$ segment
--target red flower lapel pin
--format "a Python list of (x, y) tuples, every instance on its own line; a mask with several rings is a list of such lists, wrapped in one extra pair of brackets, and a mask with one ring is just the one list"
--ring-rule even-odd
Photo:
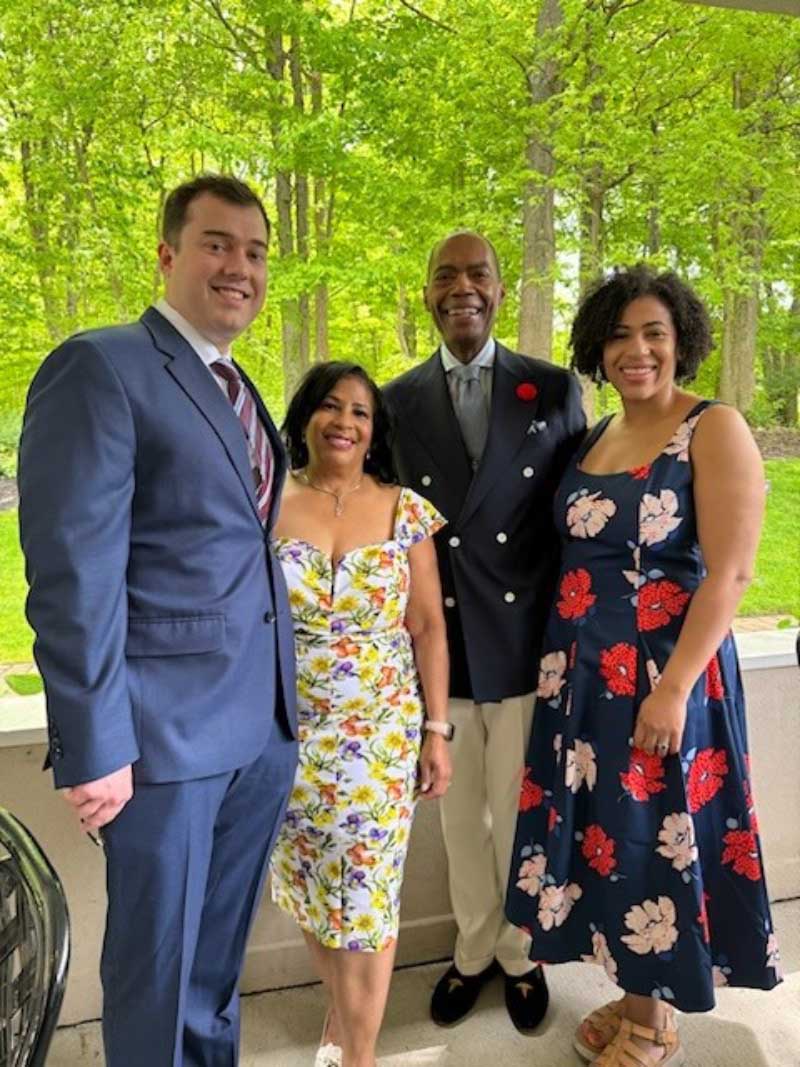
[(532, 402), (538, 394), (538, 388), (533, 382), (522, 382), (516, 386), (515, 392), (517, 397), (524, 402)]

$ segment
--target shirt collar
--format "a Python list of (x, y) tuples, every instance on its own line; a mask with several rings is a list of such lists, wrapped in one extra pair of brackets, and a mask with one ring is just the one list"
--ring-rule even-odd
[[(496, 343), (494, 337), (489, 337), (486, 343), (475, 357), (471, 360), (469, 364), (482, 368), (491, 369), (494, 364), (496, 352)], [(440, 357), (444, 371), (447, 373), (455, 367), (462, 365), (460, 361), (451, 353), (443, 341), (440, 345)]]
[(230, 359), (230, 351), (222, 352), (211, 342), (206, 338), (184, 317), (169, 304), (163, 297), (155, 305), (157, 311), (162, 314), (190, 345), (207, 366), (222, 358)]

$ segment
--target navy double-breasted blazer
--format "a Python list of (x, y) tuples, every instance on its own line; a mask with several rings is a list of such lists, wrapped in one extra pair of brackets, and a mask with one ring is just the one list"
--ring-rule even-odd
[(538, 652), (557, 574), (558, 547), (552, 514), (553, 495), (565, 465), (586, 431), (579, 383), (573, 374), (550, 363), (517, 354), (498, 344), (493, 372), (490, 426), (485, 449), (477, 470), (473, 472), (453, 408), (439, 352), (386, 386), (384, 391), (395, 420), (395, 457), (401, 481), (428, 498), (449, 521), (435, 537), (442, 583), (451, 665), (451, 695), (485, 703), (534, 691), (538, 677)]
[(23, 426), (19, 467), (21, 537), (30, 587), (26, 613), (36, 634), (35, 656), (45, 682), (51, 761), (57, 786), (76, 785), (132, 763), (136, 781), (163, 782), (210, 776), (245, 765), (263, 751), (276, 720), (287, 734), (296, 734), (293, 635), (284, 579), (268, 542), (286, 469), (285, 453), (266, 409), (258, 404), (276, 459), (272, 511), (266, 530), (259, 520), (245, 436), (231, 405), (195, 351), (153, 307), (135, 324), (82, 333), (66, 341), (45, 360), (32, 382)]

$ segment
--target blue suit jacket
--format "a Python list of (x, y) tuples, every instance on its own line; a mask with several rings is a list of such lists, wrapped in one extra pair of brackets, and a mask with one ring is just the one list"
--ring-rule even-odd
[(137, 781), (164, 782), (211, 776), (249, 763), (265, 748), (276, 716), (285, 732), (296, 735), (293, 633), (282, 571), (270, 549), (269, 536), (286, 470), (285, 455), (274, 425), (259, 399), (259, 412), (269, 433), (276, 461), (272, 511), (266, 532), (259, 521), (245, 437), (230, 403), (191, 346), (151, 307), (137, 324), (82, 333), (61, 344), (42, 364), (30, 388), (21, 441), (19, 469), (21, 537), (30, 588), (26, 612), (36, 635), (34, 653), (45, 683), (52, 766), (57, 787), (90, 781), (132, 762)]

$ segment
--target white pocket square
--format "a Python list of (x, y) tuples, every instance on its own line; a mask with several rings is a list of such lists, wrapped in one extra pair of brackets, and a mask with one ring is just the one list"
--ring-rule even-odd
[(529, 435), (535, 434), (546, 430), (547, 426), (547, 422), (543, 420), (533, 420), (530, 424), (526, 432)]

